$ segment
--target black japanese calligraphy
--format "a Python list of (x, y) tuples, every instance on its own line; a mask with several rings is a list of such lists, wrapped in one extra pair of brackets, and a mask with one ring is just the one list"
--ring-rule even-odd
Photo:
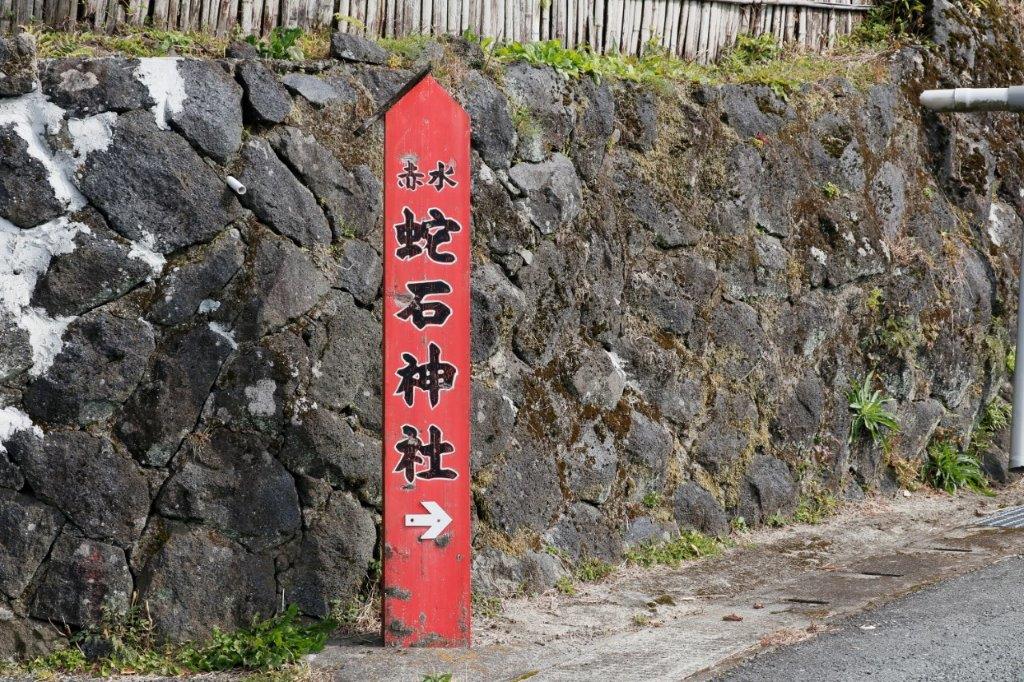
[(436, 344), (430, 343), (428, 349), (428, 361), (420, 366), (416, 357), (410, 353), (403, 353), (402, 358), (406, 366), (397, 370), (397, 374), (401, 380), (395, 394), (402, 396), (407, 406), (412, 407), (414, 403), (414, 393), (417, 388), (428, 394), (431, 407), (435, 407), (439, 399), (439, 395), (442, 390), (449, 390), (454, 386), (457, 370), (454, 365), (440, 361), (441, 350)]
[(443, 326), (452, 312), (450, 307), (438, 301), (429, 301), (424, 299), (430, 296), (448, 294), (452, 291), (451, 286), (443, 280), (406, 283), (406, 287), (413, 297), (412, 301), (395, 315), (401, 319), (409, 320), (420, 330), (429, 325)]
[(454, 165), (448, 165), (438, 160), (436, 169), (429, 172), (428, 184), (432, 185), (438, 192), (442, 191), (446, 186), (456, 187), (457, 183), (453, 178), (455, 171)]
[(423, 180), (424, 174), (419, 172), (417, 164), (411, 159), (405, 159), (404, 171), (398, 174), (398, 183), (399, 187), (409, 190), (414, 191), (420, 186), (424, 184)]
[[(405, 424), (403, 430), (404, 440), (396, 444), (395, 449), (402, 455), (393, 472), (402, 474), (410, 485), (417, 477), (424, 480), (443, 479), (451, 480), (458, 477), (457, 471), (443, 467), (442, 457), (455, 451), (453, 445), (443, 440), (443, 434), (437, 426), (431, 425), (428, 430), (430, 442), (422, 443), (419, 438), (419, 431), (414, 427)], [(425, 460), (427, 465), (426, 469), (417, 471), (418, 465), (424, 464)]]
[(394, 225), (397, 240), (400, 245), (395, 254), (402, 260), (412, 259), (426, 251), (428, 257), (435, 262), (445, 264), (453, 263), (457, 259), (454, 254), (440, 251), (441, 246), (452, 241), (451, 233), (461, 232), (461, 225), (456, 221), (447, 217), (440, 209), (432, 208), (428, 211), (430, 218), (419, 223), (410, 209), (406, 207), (403, 210), (403, 222)]

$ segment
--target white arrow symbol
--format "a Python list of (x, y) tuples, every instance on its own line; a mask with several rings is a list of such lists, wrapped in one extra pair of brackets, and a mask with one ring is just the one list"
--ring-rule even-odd
[(422, 501), (422, 505), (430, 514), (407, 514), (405, 517), (405, 525), (408, 527), (430, 527), (419, 539), (430, 540), (437, 538), (440, 534), (450, 523), (452, 519), (435, 501)]

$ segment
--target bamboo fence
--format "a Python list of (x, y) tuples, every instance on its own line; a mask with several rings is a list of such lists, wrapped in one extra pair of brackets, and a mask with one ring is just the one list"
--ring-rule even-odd
[(680, 57), (711, 62), (741, 34), (772, 34), (781, 42), (796, 43), (818, 51), (850, 32), (871, 8), (871, 0), (0, 0), (0, 32), (12, 31), (19, 25), (36, 22), (59, 28), (85, 25), (98, 32), (113, 32), (122, 24), (226, 35), (234, 33), (267, 35), (276, 26), (301, 27), (308, 30), (330, 28), (380, 38), (471, 33), (495, 38), (498, 42), (558, 40), (566, 47), (588, 47), (598, 53), (640, 54), (651, 40)]

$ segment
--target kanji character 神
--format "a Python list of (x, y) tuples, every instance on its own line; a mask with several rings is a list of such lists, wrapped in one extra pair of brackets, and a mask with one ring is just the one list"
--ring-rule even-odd
[(413, 301), (395, 315), (401, 319), (411, 319), (412, 324), (421, 330), (428, 325), (443, 325), (451, 314), (451, 308), (443, 303), (436, 301), (424, 301), (428, 296), (451, 293), (451, 287), (447, 282), (440, 280), (407, 283), (406, 287), (413, 297)]
[(453, 387), (457, 372), (456, 367), (452, 364), (440, 361), (440, 349), (435, 343), (430, 343), (428, 349), (428, 362), (420, 366), (416, 357), (410, 353), (402, 353), (402, 359), (407, 365), (396, 372), (401, 379), (395, 394), (402, 395), (407, 406), (412, 407), (414, 402), (414, 392), (417, 388), (428, 393), (431, 407), (436, 406), (439, 399), (439, 393), (443, 390), (448, 390)]
[[(454, 452), (454, 447), (449, 443), (444, 441), (442, 432), (438, 427), (431, 425), (428, 430), (429, 434), (429, 442), (425, 444), (420, 441), (418, 429), (407, 425), (402, 427), (405, 439), (395, 445), (395, 449), (402, 455), (394, 470), (395, 473), (402, 473), (410, 485), (416, 477), (426, 480), (439, 479), (454, 479), (458, 477), (457, 471), (442, 467), (442, 459), (444, 455)], [(424, 463), (424, 456), (428, 465), (426, 470), (416, 471), (417, 465)]]
[(421, 222), (416, 221), (413, 212), (406, 206), (403, 210), (403, 222), (394, 225), (397, 240), (400, 245), (395, 254), (401, 259), (408, 260), (420, 255), (425, 249), (428, 256), (433, 261), (444, 264), (452, 263), (457, 259), (454, 254), (439, 251), (440, 246), (451, 241), (451, 233), (460, 232), (462, 228), (458, 222), (447, 217), (440, 209), (432, 208), (428, 211), (430, 218)]

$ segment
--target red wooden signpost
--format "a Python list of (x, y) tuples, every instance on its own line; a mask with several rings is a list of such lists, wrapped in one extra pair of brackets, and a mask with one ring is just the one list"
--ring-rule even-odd
[(384, 533), (383, 562), (383, 632), (385, 644), (396, 646), (469, 646), (471, 636), (470, 547), (470, 192), (471, 184), (469, 115), (429, 74), (410, 89), (386, 114), (384, 154), (384, 391), (383, 469)]

